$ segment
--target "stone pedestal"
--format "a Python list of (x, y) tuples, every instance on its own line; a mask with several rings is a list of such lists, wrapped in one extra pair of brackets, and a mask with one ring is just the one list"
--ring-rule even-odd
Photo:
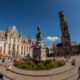
[(42, 41), (38, 41), (37, 40), (36, 45), (34, 49), (34, 56), (33, 54), (34, 58), (35, 59), (42, 60), (46, 60), (47, 55), (46, 57), (47, 53), (47, 49), (44, 45)]

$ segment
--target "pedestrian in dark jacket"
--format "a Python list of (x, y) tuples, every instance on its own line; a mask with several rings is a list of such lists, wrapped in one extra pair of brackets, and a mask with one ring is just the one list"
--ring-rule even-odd
[(0, 80), (3, 80), (3, 76), (4, 75), (0, 74)]
[(79, 75), (78, 80), (80, 80), (80, 65), (78, 69), (78, 73)]

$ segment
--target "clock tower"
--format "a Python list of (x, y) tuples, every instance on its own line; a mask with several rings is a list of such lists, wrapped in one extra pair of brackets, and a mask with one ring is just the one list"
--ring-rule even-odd
[(61, 11), (59, 13), (60, 23), (62, 35), (61, 40), (62, 38), (62, 43), (63, 47), (67, 47), (71, 46), (70, 36), (68, 28), (67, 22), (65, 18), (64, 13), (65, 12)]

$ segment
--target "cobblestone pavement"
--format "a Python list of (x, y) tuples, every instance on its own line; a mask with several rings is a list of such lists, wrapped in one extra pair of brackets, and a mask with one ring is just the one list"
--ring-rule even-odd
[[(74, 67), (72, 67), (72, 64), (71, 66), (69, 62), (66, 66), (59, 68), (54, 69), (47, 71), (33, 71), (21, 70), (14, 67), (12, 67), (12, 70), (15, 72), (10, 71), (6, 71), (5, 67), (1, 65), (0, 66), (0, 73), (4, 74), (4, 80), (77, 80), (78, 76), (78, 68), (80, 64), (80, 56), (76, 56), (71, 59), (74, 59), (75, 57), (76, 61), (76, 66)], [(23, 74), (18, 74), (21, 73)], [(15, 73), (16, 72), (18, 73)], [(40, 75), (42, 76), (39, 76)], [(44, 76), (45, 75), (47, 76)]]

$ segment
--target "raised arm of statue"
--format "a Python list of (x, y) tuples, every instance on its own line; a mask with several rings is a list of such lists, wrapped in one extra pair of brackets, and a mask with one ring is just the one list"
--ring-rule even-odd
[(38, 28), (38, 32), (36, 36), (37, 41), (42, 41), (42, 33), (40, 29), (40, 25)]

